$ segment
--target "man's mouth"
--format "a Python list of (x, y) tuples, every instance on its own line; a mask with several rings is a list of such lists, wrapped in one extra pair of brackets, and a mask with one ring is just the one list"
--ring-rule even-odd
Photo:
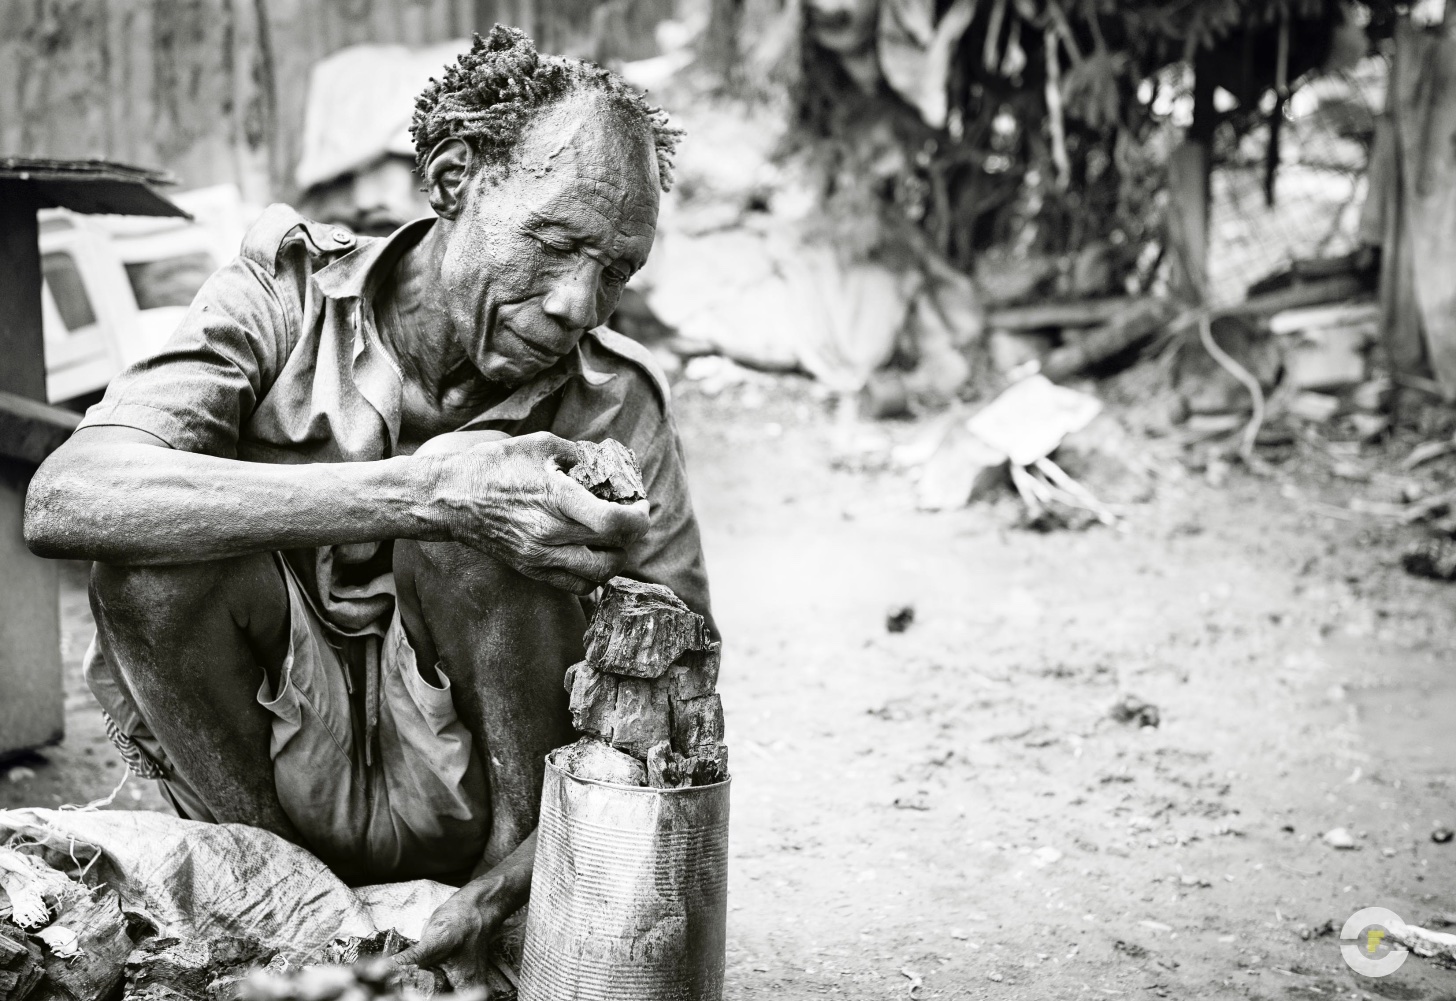
[(523, 335), (518, 331), (512, 328), (505, 328), (510, 334), (525, 350), (527, 354), (542, 362), (553, 363), (560, 358), (561, 354), (544, 347)]

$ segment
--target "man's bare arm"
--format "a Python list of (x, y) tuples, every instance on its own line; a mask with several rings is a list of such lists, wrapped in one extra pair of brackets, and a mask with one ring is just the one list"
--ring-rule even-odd
[(439, 906), (427, 922), (419, 941), (393, 958), (396, 963), (439, 967), (444, 970), (452, 987), (458, 991), (485, 986), (495, 938), (505, 920), (529, 900), (538, 832), (534, 831), (497, 865), (473, 878)]
[(481, 443), (460, 451), (351, 463), (271, 464), (246, 462), (175, 450), (146, 432), (115, 426), (82, 429), (43, 464), (28, 489), (25, 531), (28, 544), (38, 555), (128, 565), (194, 563), (258, 552), (403, 538), (461, 542), (499, 557), (522, 572), (568, 590), (583, 592), (615, 573), (626, 558), (621, 548), (646, 532), (646, 503), (626, 508), (598, 500), (561, 472), (575, 463), (575, 445), (547, 434)]

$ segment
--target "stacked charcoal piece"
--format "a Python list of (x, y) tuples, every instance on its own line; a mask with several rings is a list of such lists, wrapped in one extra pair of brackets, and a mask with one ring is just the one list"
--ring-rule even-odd
[[(663, 789), (708, 785), (728, 778), (722, 704), (715, 690), (720, 661), (720, 644), (709, 640), (703, 617), (691, 611), (668, 587), (617, 577), (607, 583), (585, 637), (585, 660), (569, 668), (564, 678), (575, 728), (588, 736), (555, 754), (554, 759), (576, 777)], [(571, 475), (600, 498), (629, 504), (646, 496), (631, 451), (609, 439), (600, 445), (579, 442), (583, 457)]]

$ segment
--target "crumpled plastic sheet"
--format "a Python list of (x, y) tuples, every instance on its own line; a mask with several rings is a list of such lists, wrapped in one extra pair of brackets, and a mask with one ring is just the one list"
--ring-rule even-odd
[(165, 936), (187, 938), (230, 936), (253, 938), (272, 949), (307, 955), (340, 936), (368, 936), (389, 927), (417, 940), (428, 917), (456, 888), (429, 879), (350, 888), (309, 852), (264, 830), (233, 824), (205, 824), (152, 812), (21, 809), (0, 811), (0, 844), (44, 844), (48, 863), (75, 876), (86, 870), (88, 884), (104, 883), (119, 892), (124, 910), (141, 914)]

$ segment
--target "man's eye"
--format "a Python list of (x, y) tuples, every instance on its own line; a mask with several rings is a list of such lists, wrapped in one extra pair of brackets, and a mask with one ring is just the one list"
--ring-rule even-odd
[(606, 269), (605, 278), (608, 284), (613, 287), (618, 287), (623, 285), (630, 279), (630, 275), (621, 269), (617, 268)]
[(566, 257), (571, 256), (574, 252), (574, 247), (569, 244), (544, 240), (540, 240), (541, 246), (549, 255), (557, 257)]

